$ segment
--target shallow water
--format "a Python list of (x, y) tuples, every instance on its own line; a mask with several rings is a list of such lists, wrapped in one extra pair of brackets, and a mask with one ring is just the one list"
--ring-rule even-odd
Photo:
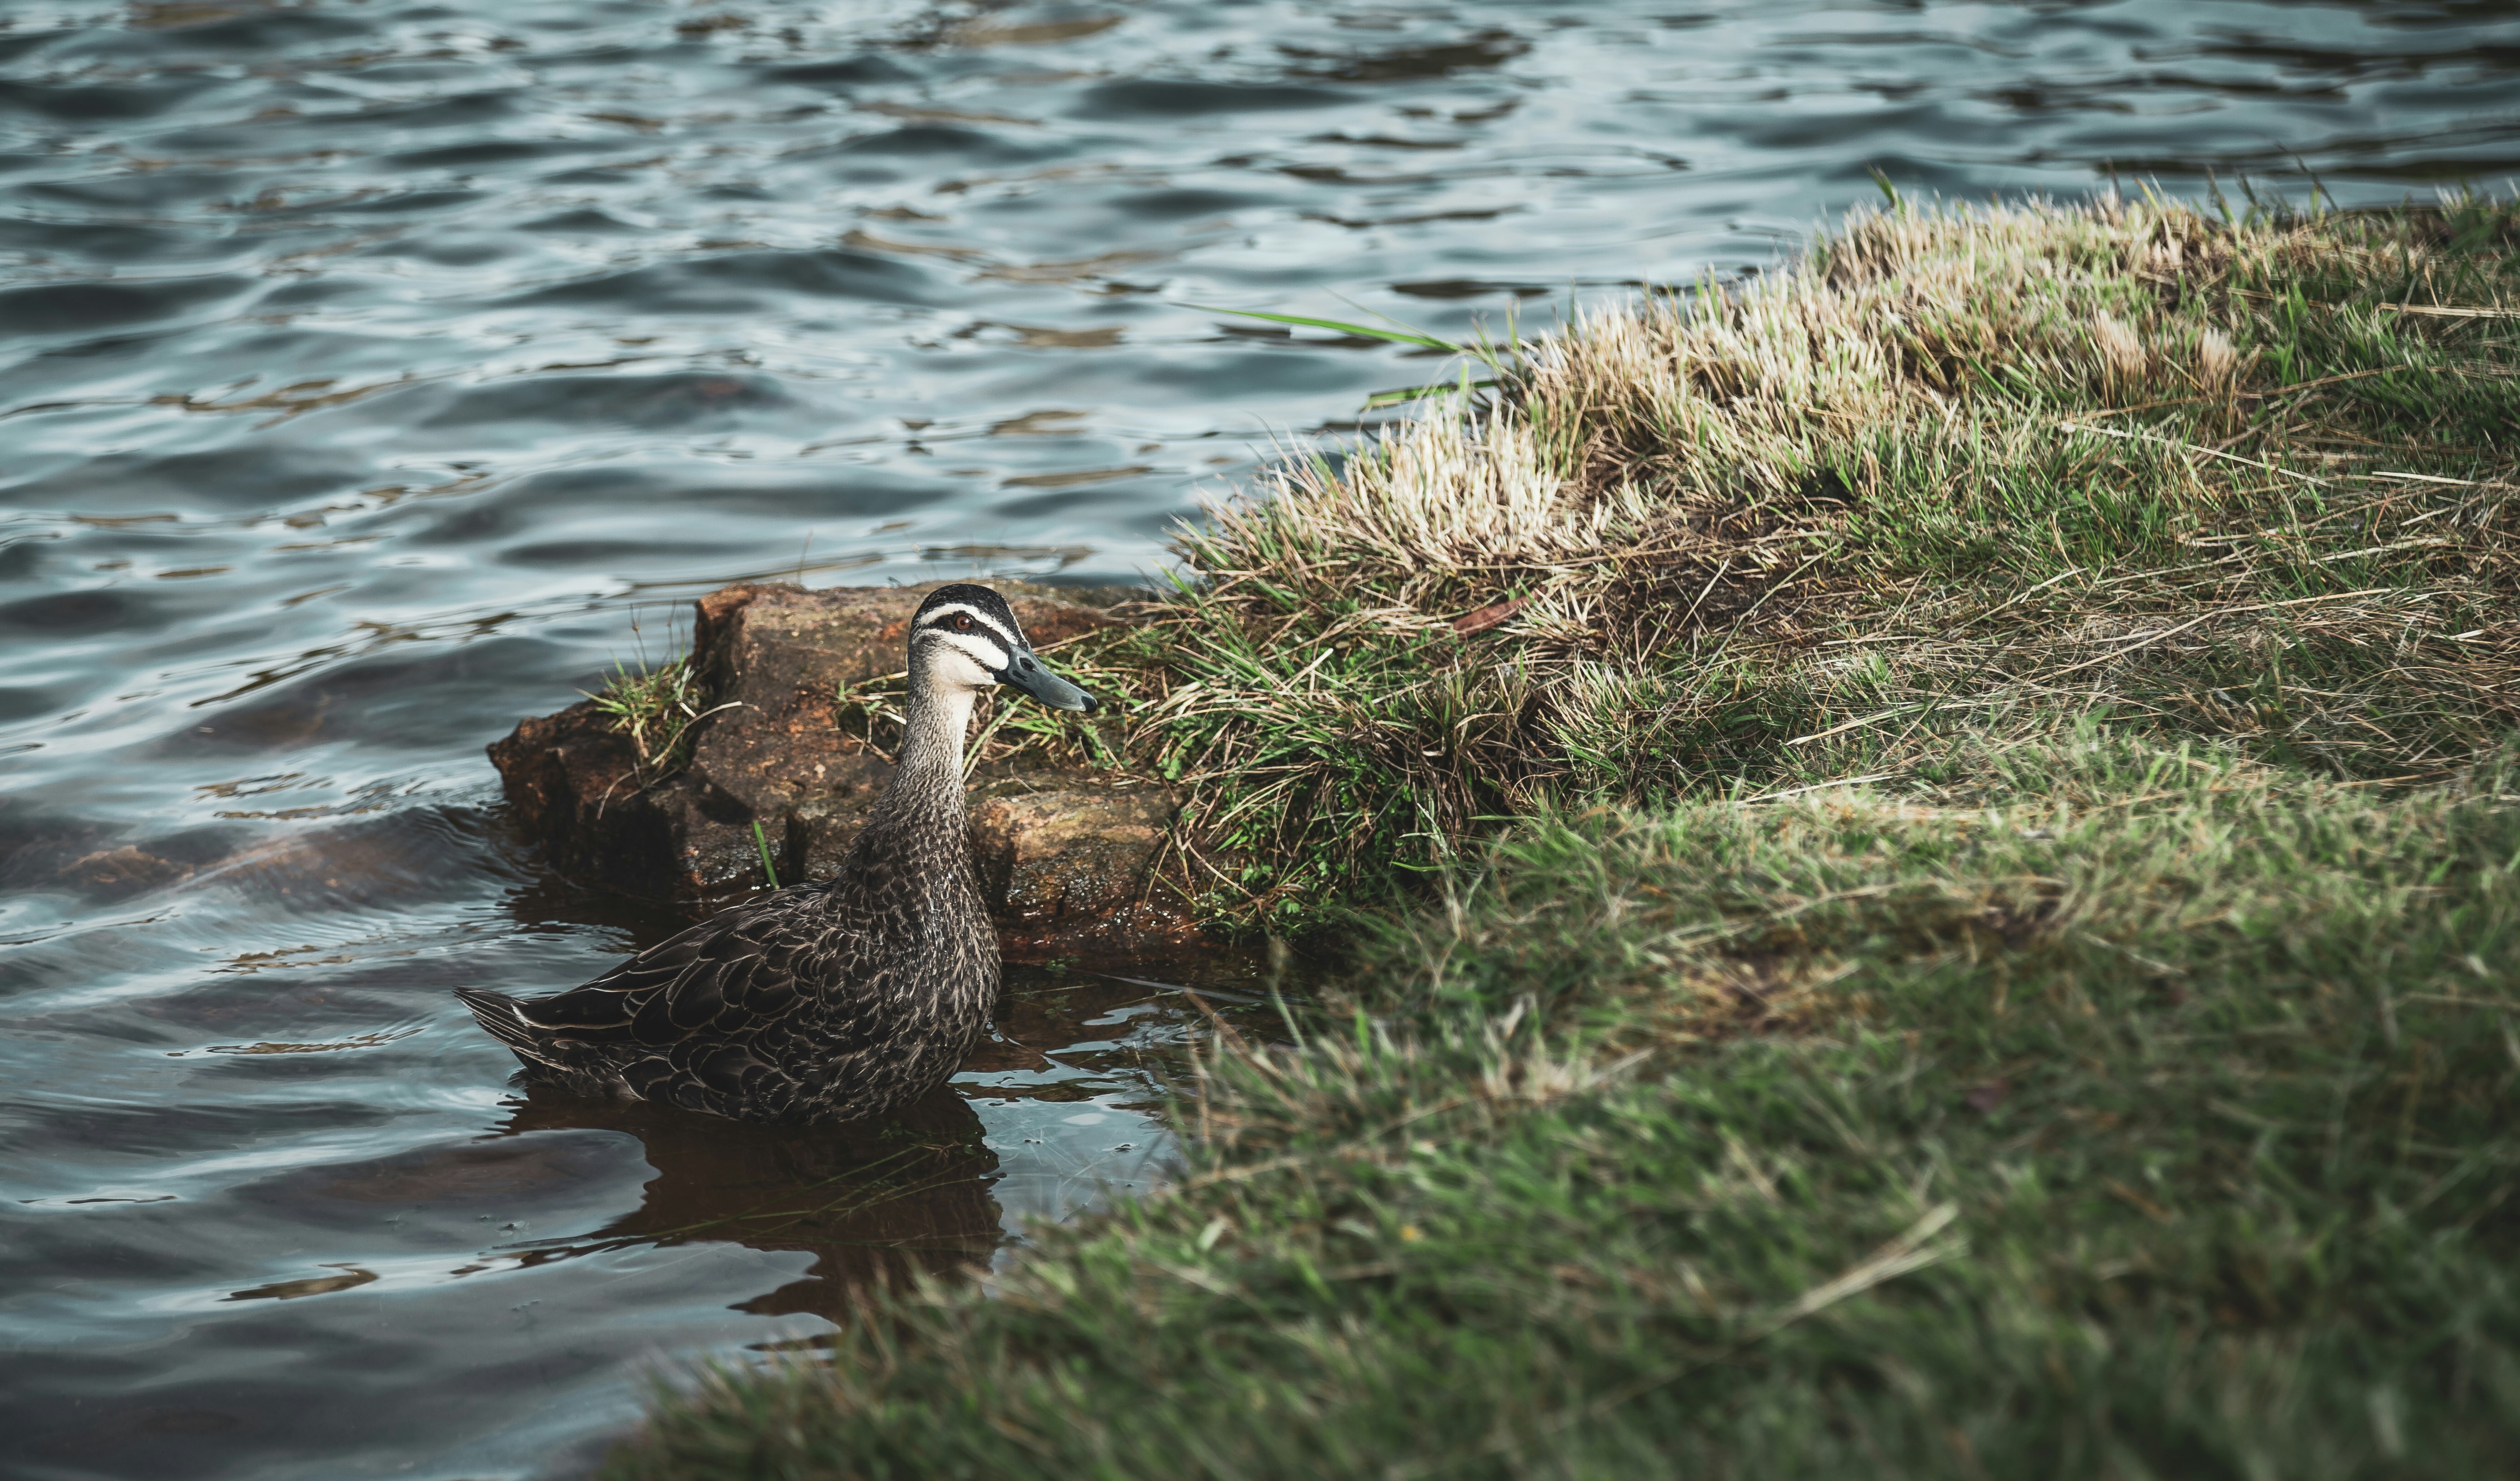
[(2520, 12), (2507, 3), (1943, 5), (1096, 3), (1036, 6), (561, 0), (15, 2), (0, 8), (0, 1469), (28, 1476), (480, 1477), (578, 1471), (628, 1423), (654, 1366), (811, 1340), (871, 1281), (1006, 1257), (1021, 1227), (1162, 1176), (1153, 1076), (1192, 1029), (1178, 996), (1084, 973), (1020, 975), (994, 1044), (950, 1094), (884, 1128), (781, 1134), (519, 1094), (448, 988), (559, 989), (679, 922), (565, 887), (504, 831), (482, 744), (624, 659), (666, 651), (688, 597), (743, 574), (867, 582), (991, 572), (1100, 584), (1158, 567), (1166, 526), (1280, 446), (1350, 428), (1367, 394), (1446, 372), (1388, 343), (1234, 321), (1193, 304), (1400, 320), (1440, 334), (1768, 263), (1884, 174), (1911, 193), (2087, 193), (2115, 173), (2192, 192), (2205, 172), (2364, 202), (2520, 173)]

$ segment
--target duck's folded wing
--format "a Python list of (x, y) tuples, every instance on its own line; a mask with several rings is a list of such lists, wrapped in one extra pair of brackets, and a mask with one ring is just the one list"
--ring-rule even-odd
[(850, 987), (868, 965), (857, 951), (865, 938), (831, 920), (792, 910), (736, 911), (703, 922), (640, 954), (578, 989), (519, 1006), (520, 1015), (540, 1029), (587, 1044), (658, 1051), (693, 1040), (740, 1041), (796, 1014), (803, 983), (837, 1007), (854, 995)]

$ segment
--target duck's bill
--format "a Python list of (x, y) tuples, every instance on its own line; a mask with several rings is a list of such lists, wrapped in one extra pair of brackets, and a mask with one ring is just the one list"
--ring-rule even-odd
[(1054, 673), (1030, 652), (1018, 652), (1011, 666), (999, 673), (1000, 680), (1024, 692), (1052, 708), (1084, 712), (1099, 709), (1099, 701), (1081, 688)]

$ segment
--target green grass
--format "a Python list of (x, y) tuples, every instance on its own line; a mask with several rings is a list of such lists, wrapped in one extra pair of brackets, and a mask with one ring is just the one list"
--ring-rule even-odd
[(986, 1291), (942, 1284), (883, 1295), (816, 1361), (701, 1375), (661, 1400), (611, 1474), (661, 1477), (2360, 1477), (2505, 1475), (2520, 1453), (2520, 218), (2508, 204), (2224, 220), (2150, 202), (1863, 216), (1762, 284), (1611, 311), (1486, 359), (1498, 382), (1333, 460), (1301, 463), (1186, 536), (1183, 590), (1061, 655), (1134, 706), (1098, 731), (1048, 719), (991, 740), (1168, 777), (1189, 792), (1189, 891), (1220, 919), (1343, 942), (1337, 985), (1285, 1013), (1292, 1044), (1249, 1044), (1221, 1029), (1175, 1100), (1192, 1166), (1176, 1189), (1039, 1241)]
[(651, 784), (679, 770), (688, 759), (688, 741), (693, 725), (712, 711), (702, 685), (687, 654), (673, 656), (652, 667), (635, 670), (616, 662), (613, 676), (600, 692), (590, 695), (598, 711), (608, 717), (615, 732), (631, 739), (642, 785)]
[(2382, 794), (2201, 751), (2108, 740), (2093, 730), (2045, 745), (1947, 756), (1966, 785), (1895, 797), (1860, 790), (1539, 820), (1510, 831), (1421, 911), (1376, 930), (1352, 982), (1283, 1050), (1220, 1047), (1188, 1102), (1194, 1167), (1181, 1189), (1045, 1241), (988, 1296), (938, 1288), (882, 1303), (816, 1364), (705, 1381), (658, 1411), (614, 1476), (1521, 1476), (1747, 1475), (2362, 1476), (2500, 1474), (2520, 1451), (2520, 813), (2499, 766), (2461, 788)]

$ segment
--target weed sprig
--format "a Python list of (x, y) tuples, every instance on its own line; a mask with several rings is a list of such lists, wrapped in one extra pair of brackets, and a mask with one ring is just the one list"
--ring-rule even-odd
[(687, 655), (676, 655), (652, 668), (636, 671), (616, 661), (613, 677), (601, 692), (589, 696), (599, 712), (610, 717), (614, 731), (632, 740), (640, 784), (648, 785), (679, 769), (688, 758), (686, 741), (695, 723), (715, 711), (706, 707), (706, 695)]

